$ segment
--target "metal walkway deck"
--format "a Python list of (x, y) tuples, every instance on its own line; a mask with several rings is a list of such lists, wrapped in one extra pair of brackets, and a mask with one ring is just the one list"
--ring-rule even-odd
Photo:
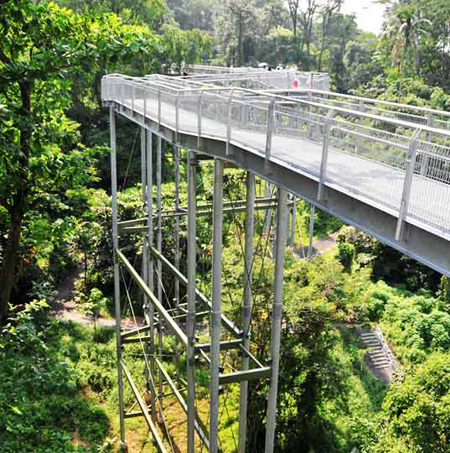
[[(395, 118), (386, 110), (380, 109), (374, 114), (334, 105), (324, 93), (322, 102), (316, 91), (313, 102), (294, 93), (284, 96), (242, 88), (242, 78), (224, 80), (219, 87), (205, 78), (201, 82), (161, 76), (152, 76), (140, 79), (111, 75), (103, 79), (103, 101), (115, 106), (117, 111), (180, 146), (231, 161), (267, 179), (365, 231), (444, 274), (450, 275), (450, 146), (450, 133), (446, 130)], [(267, 83), (271, 77), (280, 78), (280, 74), (267, 75)]]

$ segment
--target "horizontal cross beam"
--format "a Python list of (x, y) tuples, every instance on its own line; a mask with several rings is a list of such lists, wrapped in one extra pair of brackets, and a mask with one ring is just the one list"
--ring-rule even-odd
[(252, 380), (259, 379), (267, 378), (271, 376), (271, 367), (265, 367), (261, 368), (257, 368), (249, 370), (243, 371), (239, 371), (227, 374), (220, 374), (219, 379), (219, 383), (220, 385), (233, 383)]

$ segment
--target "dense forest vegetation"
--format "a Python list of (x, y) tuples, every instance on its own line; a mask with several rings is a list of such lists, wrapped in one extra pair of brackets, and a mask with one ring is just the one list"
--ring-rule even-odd
[[(79, 312), (112, 317), (113, 275), (111, 253), (111, 209), (107, 111), (101, 105), (100, 84), (103, 74), (117, 72), (139, 76), (199, 62), (239, 66), (294, 64), (301, 70), (329, 72), (333, 90), (450, 111), (450, 3), (446, 0), (381, 0), (385, 5), (384, 27), (379, 36), (360, 30), (354, 16), (341, 14), (341, 0), (61, 0), (0, 0), (0, 341), (0, 452), (105, 452), (118, 450), (118, 402), (113, 331), (100, 327), (92, 328), (54, 318), (50, 311), (59, 290), (75, 275), (75, 299)], [(322, 212), (316, 211), (316, 238), (339, 229), (338, 247), (310, 261), (296, 259), (293, 246), (286, 256), (283, 322), (290, 327), (283, 332), (276, 452), (309, 452), (416, 453), (450, 452), (450, 280)], [(126, 220), (142, 214), (138, 127), (118, 118), (120, 214)], [(243, 216), (227, 215), (224, 237), (225, 311), (239, 323), (242, 295), (242, 248), (235, 238), (242, 238)], [(366, 365), (365, 348), (356, 332), (356, 326), (379, 325), (401, 365), (390, 387), (375, 378)], [(265, 320), (271, 303), (273, 266), (268, 235), (263, 235), (264, 214), (257, 214), (254, 319)], [(250, 386), (249, 452), (263, 451), (267, 382)], [(224, 400), (222, 449), (235, 452), (238, 394), (234, 387)], [(199, 244), (207, 244), (199, 253), (198, 271), (208, 295), (211, 272), (211, 225), (205, 217), (198, 222)], [(154, 451), (143, 421), (136, 418), (127, 421), (130, 451)], [(174, 162), (172, 147), (163, 144), (163, 205), (172, 207)], [(244, 199), (244, 174), (238, 170), (226, 170), (225, 195), (229, 200)], [(199, 200), (210, 201), (212, 190), (212, 165), (206, 161), (199, 164)], [(257, 357), (266, 358), (271, 326), (254, 322), (253, 336)], [(306, 243), (310, 207), (300, 200), (297, 209), (296, 247)], [(163, 254), (173, 256), (173, 222), (164, 220)], [(122, 243), (131, 256), (141, 257), (142, 239), (131, 234)], [(145, 367), (138, 346), (127, 349), (127, 360), (139, 371)], [(199, 371), (200, 395), (207, 391), (207, 369)], [(167, 421), (179, 431), (180, 413), (173, 412)], [(181, 195), (185, 197), (186, 170), (183, 164)], [(169, 294), (173, 285), (169, 275), (162, 275)], [(183, 267), (187, 240), (181, 237)], [(177, 349), (168, 338), (164, 340), (167, 350)], [(136, 373), (138, 384), (144, 385), (144, 373)], [(124, 317), (133, 314), (124, 300)], [(131, 391), (125, 391), (126, 403), (133, 402)], [(136, 287), (131, 289), (130, 299), (138, 300)], [(138, 317), (141, 305), (133, 306)]]

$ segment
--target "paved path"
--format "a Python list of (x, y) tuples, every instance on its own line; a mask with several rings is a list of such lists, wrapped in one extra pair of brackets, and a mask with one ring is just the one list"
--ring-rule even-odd
[[(336, 239), (339, 232), (335, 232), (327, 236), (320, 238), (313, 242), (312, 253), (313, 256), (321, 255), (328, 250), (338, 246)], [(303, 258), (307, 258), (308, 252), (308, 245), (302, 246), (301, 247), (294, 249), (294, 253), (297, 257), (301, 259)]]
[[(83, 325), (90, 326), (94, 324), (94, 317), (84, 315), (76, 310), (76, 303), (73, 298), (74, 286), (75, 280), (80, 277), (82, 271), (81, 267), (68, 276), (68, 277), (61, 285), (55, 298), (51, 306), (50, 314), (61, 320), (77, 322)], [(97, 318), (97, 325), (108, 328), (115, 328), (115, 319)], [(130, 319), (123, 319), (121, 325), (124, 330), (132, 329), (136, 327), (134, 320)], [(142, 325), (142, 320), (138, 319), (138, 325)]]

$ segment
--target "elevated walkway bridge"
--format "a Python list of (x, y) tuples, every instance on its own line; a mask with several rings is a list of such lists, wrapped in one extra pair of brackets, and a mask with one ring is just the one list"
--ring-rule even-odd
[[(270, 379), (266, 420), (265, 453), (273, 453), (275, 442), (278, 378), (281, 352), (281, 334), (287, 327), (282, 321), (284, 254), (288, 231), (289, 207), (295, 220), (295, 197), (299, 197), (405, 253), (446, 275), (450, 275), (450, 148), (449, 113), (337, 94), (310, 85), (327, 77), (290, 71), (225, 71), (221, 68), (209, 68), (212, 74), (175, 77), (156, 75), (138, 78), (114, 74), (103, 77), (101, 97), (110, 110), (114, 285), (121, 440), (125, 444), (125, 418), (144, 417), (159, 453), (178, 451), (164, 417), (166, 395), (173, 397), (187, 415), (187, 453), (206, 451), (219, 453), (220, 421), (219, 405), (226, 406), (226, 398), (219, 398), (220, 387), (240, 383), (237, 452), (245, 453), (247, 442), (248, 380)], [(251, 342), (253, 292), (259, 291), (252, 283), (254, 258), (255, 210), (276, 210), (272, 307), (264, 320), (271, 320), (270, 361), (258, 356), (263, 352)], [(146, 218), (119, 220), (117, 196), (116, 141), (116, 114), (135, 122), (141, 129), (142, 205)], [(222, 281), (223, 216), (230, 213), (245, 212), (242, 288), (242, 318), (236, 325), (221, 309)], [(212, 237), (211, 295), (205, 295), (198, 289), (196, 218), (203, 215), (211, 215)], [(126, 298), (121, 297), (120, 277), (126, 283), (123, 270), (142, 292), (145, 323), (127, 331), (121, 331), (122, 303), (127, 302), (134, 309), (129, 290), (131, 283), (124, 285)], [(163, 211), (161, 189), (162, 161), (162, 139), (173, 143), (174, 171), (174, 209)], [(223, 201), (225, 161), (246, 171), (246, 200)], [(198, 204), (196, 171), (199, 159), (214, 159), (213, 203)], [(129, 343), (140, 343), (145, 361), (145, 389), (138, 388), (132, 372), (122, 354), (122, 347)], [(209, 367), (209, 413), (208, 421), (197, 412), (196, 368)], [(167, 257), (162, 254), (162, 218), (174, 216), (173, 256)], [(187, 148), (187, 207), (180, 204), (180, 148)], [(129, 233), (142, 233), (142, 255), (120, 248), (121, 237)], [(256, 198), (255, 174), (277, 186), (277, 197)], [(181, 273), (180, 216), (187, 216), (187, 273)], [(209, 342), (200, 344), (196, 320), (208, 318)], [(168, 297), (162, 282), (163, 270), (174, 277), (174, 300)], [(122, 378), (127, 380), (136, 400), (127, 410), (123, 395)], [(163, 333), (175, 337), (177, 346), (168, 353), (164, 352)], [(142, 258), (140, 275), (133, 265)], [(181, 349), (186, 361), (176, 359)], [(230, 351), (235, 351), (233, 360), (227, 360)]]
[(232, 162), (268, 180), (333, 215), (367, 232), (386, 243), (446, 275), (450, 275), (449, 243), (450, 239), (450, 149), (449, 113), (311, 89), (292, 89), (293, 73), (288, 71), (256, 71), (249, 73), (215, 74), (183, 78), (156, 75), (140, 78), (112, 74), (103, 79), (102, 94), (104, 102), (115, 107), (119, 113), (182, 147)]

